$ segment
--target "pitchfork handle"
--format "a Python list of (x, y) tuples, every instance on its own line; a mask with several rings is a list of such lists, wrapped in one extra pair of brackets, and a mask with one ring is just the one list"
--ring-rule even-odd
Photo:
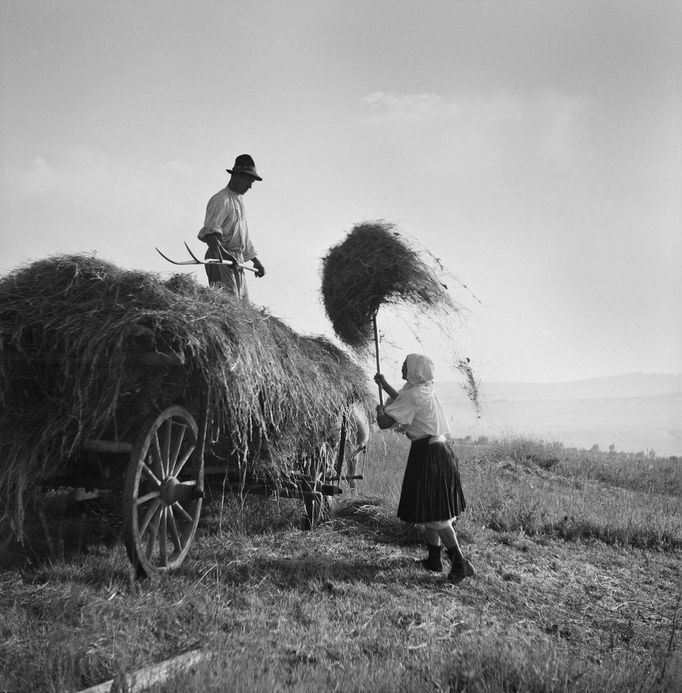
[[(373, 318), (373, 326), (375, 346), (376, 363), (377, 373), (380, 374), (380, 366), (379, 343), (378, 330), (377, 325), (376, 314), (374, 314), (372, 320)], [(383, 405), (383, 392), (382, 387), (379, 383), (378, 387), (379, 393), (379, 401), (380, 405)]]

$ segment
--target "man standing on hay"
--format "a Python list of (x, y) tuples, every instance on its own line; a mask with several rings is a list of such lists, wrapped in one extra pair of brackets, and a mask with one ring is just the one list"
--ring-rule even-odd
[(266, 270), (259, 260), (255, 249), (250, 241), (244, 205), (242, 197), (251, 187), (254, 181), (263, 181), (257, 172), (253, 158), (246, 153), (236, 157), (233, 169), (226, 169), (231, 176), (227, 186), (211, 197), (207, 205), (204, 224), (197, 237), (208, 245), (205, 259), (224, 259), (232, 261), (231, 265), (209, 264), (205, 266), (210, 285), (219, 284), (226, 290), (241, 299), (248, 299), (248, 293), (243, 270), (236, 265), (251, 261), (256, 270), (256, 277), (263, 277)]
[(397, 517), (406, 522), (425, 526), (428, 556), (420, 562), (428, 570), (440, 573), (443, 569), (441, 558), (442, 545), (445, 545), (451, 564), (448, 581), (456, 583), (475, 574), (474, 568), (462, 553), (452, 524), (466, 507), (455, 452), (446, 439), (449, 427), (442, 405), (434, 392), (434, 367), (431, 359), (421, 354), (409, 354), (403, 364), (402, 375), (407, 384), (399, 391), (391, 387), (380, 373), (375, 374), (375, 381), (391, 398), (386, 404), (377, 406), (377, 422), (380, 428), (386, 429), (399, 424), (412, 442), (404, 475)]

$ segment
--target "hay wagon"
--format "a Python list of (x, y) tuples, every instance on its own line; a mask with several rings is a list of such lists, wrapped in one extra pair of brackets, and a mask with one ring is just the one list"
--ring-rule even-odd
[[(167, 406), (152, 406), (145, 416), (115, 418), (103, 429), (101, 437), (84, 439), (62, 464), (59, 473), (41, 477), (32, 491), (37, 492), (52, 489), (80, 489), (87, 492), (112, 491), (121, 499), (120, 517), (127, 554), (138, 575), (151, 575), (179, 568), (187, 555), (196, 533), (204, 499), (213, 492), (280, 496), (301, 499), (304, 505), (306, 525), (311, 528), (324, 517), (329, 497), (341, 494), (341, 481), (355, 482), (363, 476), (355, 473), (354, 461), (348, 461), (349, 470), (344, 474), (347, 428), (346, 415), (342, 419), (332, 465), (328, 454), (318, 459), (302, 459), (293, 474), (280, 481), (255, 476), (233, 459), (227, 461), (219, 451), (219, 440), (211, 440), (207, 400), (203, 402), (199, 411), (190, 411), (177, 387), (178, 379), (170, 377), (165, 381), (173, 386), (164, 398)], [(174, 354), (148, 352), (137, 355), (136, 379), (158, 379), (183, 367), (181, 360)], [(78, 367), (73, 362), (5, 352), (0, 357), (14, 368), (60, 369)], [(5, 527), (0, 544), (12, 538), (9, 527)]]

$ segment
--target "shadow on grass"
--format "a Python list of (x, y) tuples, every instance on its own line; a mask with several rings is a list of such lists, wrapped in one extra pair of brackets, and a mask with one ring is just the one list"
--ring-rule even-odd
[(221, 581), (230, 583), (236, 586), (259, 585), (265, 580), (283, 590), (304, 590), (331, 595), (343, 593), (343, 585), (365, 585), (393, 583), (399, 582), (402, 586), (411, 585), (423, 587), (434, 586), (444, 581), (444, 574), (429, 573), (422, 568), (414, 558), (407, 556), (394, 556), (377, 561), (369, 550), (362, 556), (355, 558), (347, 557), (331, 558), (327, 552), (318, 556), (304, 555), (297, 557), (258, 557), (247, 563), (234, 564), (221, 570)]
[[(119, 520), (112, 524), (104, 517), (95, 516), (84, 506), (80, 506), (73, 501), (71, 495), (62, 493), (46, 493), (38, 506), (27, 509), (21, 542), (14, 536), (0, 554), (0, 568), (10, 570), (40, 569), (56, 561), (68, 561), (95, 551), (112, 550), (122, 539)], [(115, 517), (116, 513), (104, 502), (99, 504), (107, 516)]]
[(356, 583), (371, 583), (386, 568), (363, 559), (347, 560), (342, 559), (330, 561), (328, 554), (323, 556), (305, 556), (298, 558), (269, 558), (255, 559), (253, 567), (255, 572), (267, 574), (273, 582), (283, 587), (322, 582), (321, 589), (331, 589), (331, 584), (336, 581)]
[(379, 543), (397, 546), (413, 545), (422, 542), (422, 533), (416, 526), (402, 522), (395, 514), (395, 508), (387, 507), (384, 498), (361, 497), (340, 504), (333, 514), (331, 521), (333, 528), (338, 531), (349, 531)]
[[(351, 532), (355, 534), (382, 544), (393, 546), (406, 546), (423, 545), (425, 541), (423, 526), (403, 522), (396, 515), (396, 509), (386, 504), (385, 499), (379, 498), (363, 497), (341, 504), (330, 519), (333, 529), (340, 532)], [(464, 514), (453, 526), (460, 542), (471, 543), (472, 535), (470, 526)]]

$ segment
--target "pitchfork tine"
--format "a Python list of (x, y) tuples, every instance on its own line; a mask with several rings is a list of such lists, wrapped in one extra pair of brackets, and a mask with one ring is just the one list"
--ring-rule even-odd
[(190, 255), (197, 264), (203, 264), (201, 260), (194, 255), (194, 254), (186, 242), (184, 242), (184, 244), (186, 248)]
[(159, 249), (155, 247), (155, 250), (166, 260), (172, 264), (178, 265), (195, 264), (197, 264), (193, 261), (180, 262), (174, 261), (172, 260), (162, 253)]
[(218, 259), (209, 258), (203, 261), (196, 257), (186, 242), (184, 242), (186, 248), (193, 259), (197, 264), (226, 264), (230, 265), (234, 264), (232, 261), (223, 259), (222, 257)]

